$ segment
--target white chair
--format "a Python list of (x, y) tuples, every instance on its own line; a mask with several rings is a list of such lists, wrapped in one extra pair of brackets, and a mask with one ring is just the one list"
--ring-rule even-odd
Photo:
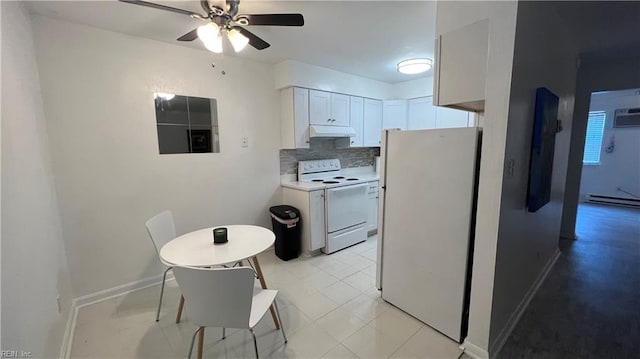
[[(176, 238), (176, 232), (172, 212), (170, 211), (165, 211), (151, 218), (145, 222), (146, 227), (159, 257), (159, 252), (163, 245)], [(161, 308), (167, 272), (174, 267), (168, 266), (164, 272), (156, 318), (156, 322), (158, 322)], [(180, 322), (181, 315), (184, 304), (184, 298), (181, 296), (176, 322)]]
[[(275, 299), (278, 291), (265, 289), (254, 288), (256, 273), (249, 267), (221, 268), (212, 269), (202, 268), (174, 267), (174, 274), (187, 303), (186, 310), (191, 321), (199, 327), (193, 335), (187, 358), (191, 358), (194, 343), (197, 334), (199, 334), (198, 359), (202, 359), (202, 352), (205, 327), (215, 327), (249, 329), (253, 336), (256, 357), (259, 357), (256, 337), (253, 329), (269, 309), (271, 305), (275, 305), (285, 344), (287, 340), (286, 336)], [(225, 335), (223, 328), (223, 340)]]

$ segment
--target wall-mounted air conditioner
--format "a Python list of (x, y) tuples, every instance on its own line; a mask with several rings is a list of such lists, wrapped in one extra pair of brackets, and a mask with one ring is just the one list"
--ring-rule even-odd
[(615, 111), (614, 122), (613, 127), (618, 128), (631, 127), (635, 127), (640, 126), (640, 108), (631, 108), (627, 109), (616, 109)]

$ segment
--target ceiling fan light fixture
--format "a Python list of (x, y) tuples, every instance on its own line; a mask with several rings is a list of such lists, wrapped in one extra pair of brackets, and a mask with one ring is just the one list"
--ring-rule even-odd
[(204, 41), (203, 42), (206, 48), (210, 51), (219, 54), (223, 52), (223, 46), (222, 42), (223, 42), (222, 38), (221, 33), (217, 33), (219, 34), (214, 38), (210, 40)]
[(417, 58), (403, 61), (397, 64), (397, 68), (400, 73), (407, 74), (417, 74), (425, 72), (432, 68), (432, 60), (427, 58)]
[(208, 23), (208, 24), (198, 27), (197, 32), (198, 38), (206, 44), (215, 40), (219, 36), (220, 30), (219, 26), (212, 22)]
[(227, 36), (233, 47), (235, 51), (235, 52), (239, 52), (244, 49), (249, 42), (249, 39), (237, 30), (235, 29), (231, 29), (227, 34)]

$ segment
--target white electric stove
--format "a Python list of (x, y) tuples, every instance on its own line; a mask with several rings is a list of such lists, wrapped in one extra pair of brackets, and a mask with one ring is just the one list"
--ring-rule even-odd
[(324, 160), (300, 161), (298, 165), (298, 182), (315, 182), (325, 184), (325, 214), (326, 242), (323, 252), (332, 253), (358, 243), (365, 241), (367, 237), (366, 223), (367, 219), (367, 210), (366, 206), (368, 183), (363, 183), (359, 178), (342, 175), (340, 159), (328, 159)]

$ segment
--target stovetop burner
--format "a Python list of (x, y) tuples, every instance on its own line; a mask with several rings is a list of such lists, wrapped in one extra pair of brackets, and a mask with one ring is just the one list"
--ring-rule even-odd
[(342, 176), (336, 176), (332, 178), (336, 179), (343, 179), (346, 177)]
[(348, 178), (345, 180), (350, 181), (356, 181), (360, 179), (356, 178)]
[(329, 180), (325, 180), (327, 181), (323, 181), (323, 183), (328, 184), (335, 184), (340, 183), (339, 181)]
[(313, 179), (312, 182), (322, 182), (325, 180), (321, 179)]

